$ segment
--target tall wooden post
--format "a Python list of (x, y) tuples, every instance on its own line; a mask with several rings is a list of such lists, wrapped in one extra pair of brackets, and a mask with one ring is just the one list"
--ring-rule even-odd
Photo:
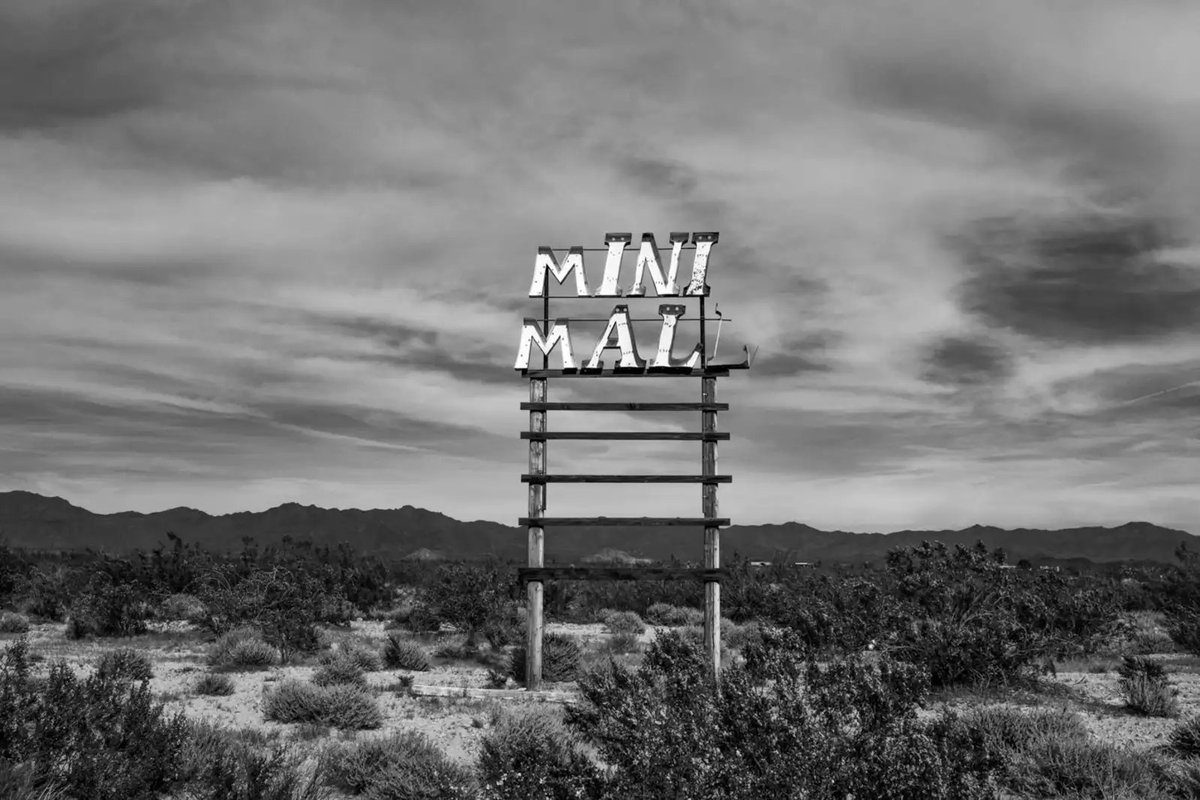
[[(542, 676), (543, 613), (544, 587), (543, 581), (530, 581), (527, 585), (527, 637), (526, 660), (526, 686), (529, 691), (535, 691), (541, 688)], [(528, 516), (539, 521), (537, 525), (531, 524), (528, 529), (528, 555), (527, 566), (538, 568), (544, 567), (544, 528), (539, 520), (545, 516), (546, 506), (546, 483), (530, 483), (528, 490)], [(545, 475), (547, 470), (547, 441), (532, 438), (529, 443), (529, 474), (534, 475)], [(547, 399), (547, 378), (530, 378), (530, 403), (545, 403)], [(547, 412), (543, 410), (531, 410), (529, 428), (531, 432), (542, 433), (546, 431)]]
[[(702, 410), (702, 432), (706, 435), (702, 443), (702, 477), (708, 478), (717, 476), (717, 444), (714, 435), (717, 429), (717, 412), (714, 407), (717, 400), (716, 377), (701, 377), (702, 385), (701, 401), (706, 406)], [(714, 680), (718, 676), (721, 668), (720, 583), (714, 580), (705, 582), (704, 638)], [(717, 570), (720, 566), (720, 529), (710, 522), (706, 522), (704, 540), (704, 568)], [(713, 482), (702, 483), (702, 513), (706, 520), (714, 520), (718, 515), (717, 483)]]

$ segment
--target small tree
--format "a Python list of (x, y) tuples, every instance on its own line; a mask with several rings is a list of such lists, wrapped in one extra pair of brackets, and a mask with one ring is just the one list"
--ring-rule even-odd
[(514, 583), (511, 573), (493, 564), (482, 565), (457, 563), (441, 566), (434, 580), (421, 591), (421, 602), (440, 619), (444, 620), (466, 632), (468, 647), (474, 647), (478, 636), (485, 626), (505, 619), (509, 613)]

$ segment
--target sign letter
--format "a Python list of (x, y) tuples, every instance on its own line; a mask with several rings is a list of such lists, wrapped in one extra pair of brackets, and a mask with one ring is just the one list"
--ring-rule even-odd
[(553, 323), (548, 337), (543, 335), (537, 321), (526, 320), (522, 329), (517, 358), (514, 367), (517, 371), (528, 369), (533, 346), (537, 346), (544, 356), (548, 356), (555, 346), (561, 342), (562, 368), (566, 370), (572, 370), (576, 368), (570, 337), (569, 326), (566, 319), (558, 319)]
[(584, 367), (589, 370), (602, 370), (601, 356), (606, 349), (615, 348), (621, 350), (621, 357), (618, 366), (624, 369), (644, 369), (645, 361), (638, 354), (627, 305), (616, 305), (603, 334), (598, 341), (590, 359)]
[(693, 234), (692, 240), (696, 247), (694, 254), (693, 268), (691, 280), (684, 293), (688, 296), (708, 296), (709, 288), (706, 283), (707, 264), (711, 249), (718, 241), (719, 234), (715, 232), (698, 232)]
[(572, 247), (560, 266), (552, 249), (548, 247), (539, 247), (535, 262), (533, 278), (529, 293), (529, 297), (540, 297), (544, 294), (547, 270), (562, 285), (568, 274), (574, 271), (577, 296), (589, 296), (584, 268), (583, 251), (581, 247)]
[(663, 320), (656, 356), (651, 365), (652, 368), (667, 367), (686, 367), (693, 370), (700, 359), (701, 352), (699, 343), (695, 347), (691, 355), (683, 362), (677, 363), (672, 360), (672, 353), (677, 321), (686, 311), (686, 305), (660, 305), (658, 311)]
[(636, 264), (634, 282), (628, 294), (632, 296), (645, 296), (645, 289), (643, 285), (645, 273), (649, 272), (659, 296), (673, 296), (679, 294), (676, 282), (680, 252), (688, 237), (687, 233), (671, 232), (672, 255), (668, 274), (664, 277), (662, 271), (662, 264), (658, 246), (652, 233), (644, 233)]
[(608, 233), (605, 237), (605, 241), (608, 247), (608, 251), (602, 283), (595, 296), (600, 297), (617, 297), (621, 294), (618, 284), (624, 251), (626, 247), (632, 240), (632, 233)]

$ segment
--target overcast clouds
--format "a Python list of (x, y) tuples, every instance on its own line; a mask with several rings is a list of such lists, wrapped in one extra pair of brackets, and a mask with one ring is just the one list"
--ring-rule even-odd
[[(1063, 526), (1145, 519), (1200, 532), (1200, 83), (1200, 8), (1184, 2), (637, 2), (230, 0), (14, 0), (0, 5), (0, 487), (53, 493), (97, 511), (193, 506), (214, 512), (265, 508), (285, 501), (356, 507), (424, 506), (456, 516), (513, 522), (524, 510), (523, 382), (510, 369), (537, 244), (601, 244), (605, 231), (720, 230), (710, 281), (736, 337), (760, 345), (756, 369), (721, 384), (733, 441), (722, 446), (723, 512), (739, 522), (797, 521), (863, 531), (986, 524)], [(616, 458), (611, 448), (578, 445), (557, 464)], [(563, 510), (586, 511), (583, 494), (555, 490), (549, 508)], [(669, 512), (698, 513), (698, 492), (690, 488)], [(653, 459), (662, 448), (622, 449)]]

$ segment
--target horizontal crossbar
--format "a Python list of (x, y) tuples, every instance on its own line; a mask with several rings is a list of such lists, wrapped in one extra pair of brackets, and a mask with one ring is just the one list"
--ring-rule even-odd
[(622, 377), (643, 378), (666, 377), (728, 377), (730, 368), (742, 368), (736, 365), (728, 367), (711, 367), (704, 369), (673, 368), (673, 367), (648, 368), (644, 370), (631, 369), (625, 370), (620, 368), (600, 370), (529, 369), (520, 371), (522, 376), (528, 378), (571, 378)]
[(628, 475), (592, 474), (539, 475), (523, 474), (520, 482), (533, 484), (556, 483), (698, 483), (709, 484), (732, 483), (732, 475), (713, 475), (709, 476), (697, 475)]
[(680, 402), (522, 402), (520, 406), (521, 410), (540, 411), (562, 410), (567, 411), (644, 411), (677, 410), (727, 411), (731, 406), (727, 403)]
[(718, 582), (729, 574), (726, 569), (711, 569), (664, 567), (607, 566), (567, 567), (518, 568), (518, 579), (522, 584), (550, 580), (605, 581), (637, 581), (692, 580), (706, 582)]
[(730, 518), (680, 517), (520, 517), (519, 525), (531, 527), (623, 526), (678, 527), (722, 527), (730, 524)]
[(539, 441), (554, 440), (608, 440), (651, 441), (655, 440), (670, 441), (728, 441), (731, 435), (727, 432), (621, 432), (599, 431), (571, 432), (540, 432), (522, 431), (520, 439)]

